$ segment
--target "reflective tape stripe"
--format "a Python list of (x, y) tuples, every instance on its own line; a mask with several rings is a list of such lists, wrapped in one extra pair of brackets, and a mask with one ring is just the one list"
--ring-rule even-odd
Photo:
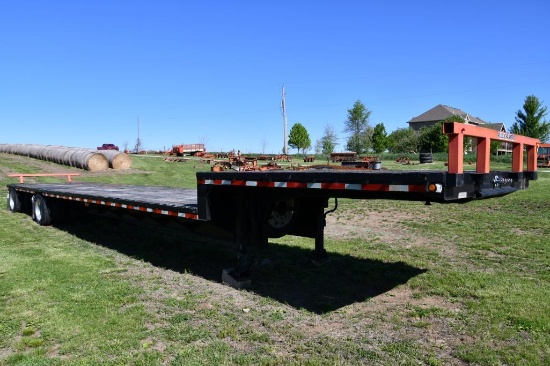
[[(53, 194), (49, 193), (41, 193), (43, 196), (79, 202), (88, 203), (110, 207), (124, 208), (125, 209), (158, 214), (162, 215), (180, 217), (190, 219), (198, 220), (198, 214), (188, 213), (169, 210), (159, 209), (150, 208), (142, 206), (136, 206), (128, 204), (98, 200), (91, 199), (78, 197), (74, 197), (66, 195)], [(20, 191), (35, 194), (35, 191), (21, 189)]]
[(408, 185), (374, 184), (349, 183), (333, 182), (317, 182), (313, 183), (309, 182), (294, 182), (292, 181), (284, 182), (233, 180), (217, 180), (208, 179), (204, 180), (198, 180), (196, 183), (206, 185), (221, 185), (244, 186), (257, 187), (280, 188), (300, 188), (313, 189), (336, 190), (376, 191), (391, 192), (426, 192), (426, 188), (424, 184)]

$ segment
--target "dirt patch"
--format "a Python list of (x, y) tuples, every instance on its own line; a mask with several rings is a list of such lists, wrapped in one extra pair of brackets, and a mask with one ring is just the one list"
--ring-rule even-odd
[(327, 215), (326, 221), (325, 236), (336, 239), (367, 238), (378, 237), (390, 241), (410, 236), (410, 232), (400, 224), (404, 221), (416, 219), (413, 215), (406, 212), (364, 210), (359, 213), (355, 213), (351, 211), (345, 211), (332, 215)]
[[(411, 342), (425, 349), (437, 349), (437, 357), (447, 364), (463, 364), (453, 356), (454, 348), (463, 343), (455, 327), (462, 309), (460, 305), (436, 296), (417, 297), (411, 289), (404, 285), (364, 302), (354, 303), (328, 314), (320, 315), (301, 311), (288, 305), (265, 299), (252, 292), (236, 290), (220, 283), (216, 283), (188, 274), (179, 273), (142, 264), (131, 263), (124, 256), (118, 256), (120, 263), (129, 270), (117, 273), (144, 290), (141, 300), (151, 315), (147, 328), (154, 330), (171, 326), (171, 318), (179, 313), (184, 314), (193, 328), (207, 328), (210, 334), (215, 334), (232, 347), (242, 350), (252, 350), (258, 345), (251, 341), (240, 337), (241, 333), (254, 332), (270, 339), (269, 343), (273, 353), (280, 357), (298, 354), (300, 349), (324, 342), (337, 345), (341, 340), (352, 341), (382, 355), (384, 347), (394, 343)], [(173, 304), (186, 301), (192, 293), (193, 298), (198, 300), (193, 307), (184, 310)], [(225, 322), (229, 318), (234, 319), (240, 326), (232, 330)], [(162, 344), (163, 348), (174, 346), (166, 342)], [(159, 344), (156, 340), (146, 340), (152, 344)]]

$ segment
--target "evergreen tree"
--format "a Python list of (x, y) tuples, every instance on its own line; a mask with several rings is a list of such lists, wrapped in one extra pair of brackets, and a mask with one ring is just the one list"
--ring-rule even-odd
[(547, 122), (544, 118), (547, 114), (547, 107), (543, 105), (535, 95), (530, 95), (526, 97), (523, 107), (523, 111), (519, 109), (516, 113), (515, 122), (510, 129), (512, 133), (518, 134), (538, 139), (543, 142), (548, 140), (550, 137), (550, 122)]

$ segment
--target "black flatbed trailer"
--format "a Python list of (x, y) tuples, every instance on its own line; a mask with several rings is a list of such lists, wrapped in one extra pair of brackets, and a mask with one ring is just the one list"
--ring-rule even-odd
[[(318, 260), (326, 257), (323, 234), (326, 214), (337, 210), (337, 198), (366, 199), (389, 199), (447, 203), (457, 203), (509, 194), (529, 186), (529, 181), (537, 179), (536, 164), (536, 140), (514, 135), (495, 135), (494, 139), (509, 141), (515, 146), (511, 171), (488, 171), (489, 156), (488, 141), (496, 131), (460, 124), (444, 124), (444, 130), (449, 136), (449, 169), (445, 171), (420, 170), (416, 171), (352, 170), (332, 166), (316, 167), (304, 170), (197, 172), (197, 189), (98, 184), (92, 183), (38, 184), (17, 183), (8, 185), (8, 210), (16, 212), (30, 212), (37, 223), (47, 225), (64, 216), (68, 210), (92, 206), (130, 212), (135, 215), (149, 215), (169, 217), (184, 222), (208, 222), (232, 234), (242, 254), (249, 244), (266, 245), (270, 238), (291, 234), (315, 239), (314, 258)], [(463, 171), (462, 160), (463, 136), (477, 131), (478, 141), (477, 171)], [(247, 273), (246, 256), (241, 255), (235, 278)], [(523, 148), (527, 149), (527, 171), (523, 170)], [(331, 198), (335, 199), (334, 208), (326, 212)]]
[(529, 181), (536, 178), (536, 172), (495, 172), (480, 174), (472, 171), (454, 175), (444, 171), (359, 171), (340, 170), (336, 167), (326, 167), (309, 170), (295, 171), (290, 170), (251, 172), (197, 172), (197, 189), (104, 184), (94, 183), (37, 184), (21, 183), (8, 184), (8, 207), (13, 211), (26, 211), (31, 213), (35, 221), (46, 226), (60, 217), (67, 208), (98, 206), (104, 209), (125, 210), (135, 214), (166, 216), (185, 221), (196, 220), (209, 222), (234, 234), (238, 242), (267, 244), (269, 237), (279, 237), (289, 234), (315, 238), (319, 255), (324, 255), (323, 234), (325, 211), (331, 198), (373, 199), (389, 199), (447, 203), (505, 195), (528, 187)]
[(508, 194), (528, 187), (529, 180), (536, 179), (536, 173), (528, 173), (494, 172), (483, 174), (468, 172), (458, 175), (440, 171), (390, 171), (338, 170), (338, 166), (299, 171), (234, 172), (197, 172), (197, 190), (171, 187), (123, 185), (94, 183), (16, 183), (7, 185), (8, 189), (12, 189), (24, 195), (34, 195), (39, 194), (50, 199), (56, 199), (89, 205), (98, 205), (133, 211), (177, 217), (185, 219), (208, 221), (213, 220), (212, 211), (219, 210), (217, 200), (232, 199), (236, 197), (243, 202), (250, 200), (269, 201), (299, 198), (317, 199), (340, 198), (365, 199), (392, 199), (447, 203)]

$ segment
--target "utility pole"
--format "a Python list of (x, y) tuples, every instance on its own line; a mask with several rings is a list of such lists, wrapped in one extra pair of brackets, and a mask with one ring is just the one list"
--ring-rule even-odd
[(140, 121), (139, 116), (138, 114), (137, 121), (137, 139), (135, 147), (135, 153), (139, 153), (142, 147), (141, 145), (142, 145), (140, 137)]
[(283, 83), (282, 90), (282, 95), (281, 106), (283, 115), (284, 129), (284, 143), (283, 154), (286, 155), (288, 154), (287, 139), (287, 124), (286, 103), (286, 93), (284, 84)]

